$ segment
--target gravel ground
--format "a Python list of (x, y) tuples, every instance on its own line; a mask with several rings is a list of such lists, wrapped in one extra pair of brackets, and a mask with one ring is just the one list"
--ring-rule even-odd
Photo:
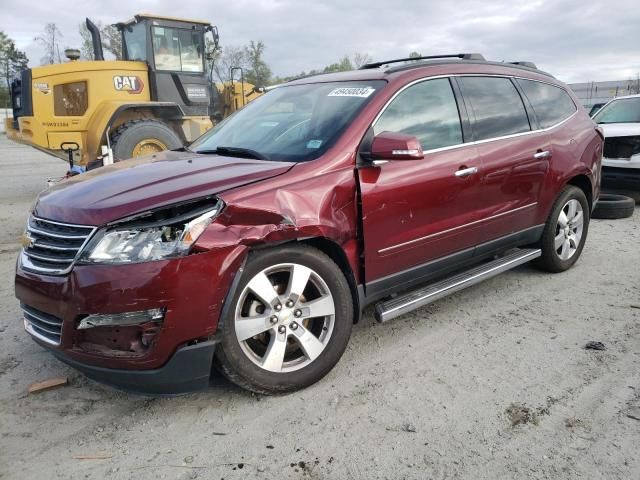
[[(549, 276), (526, 265), (384, 325), (375, 323), (371, 310), (354, 329), (351, 343), (340, 363), (323, 381), (303, 391), (282, 397), (263, 397), (246, 393), (217, 378), (208, 391), (175, 398), (153, 399), (125, 394), (92, 382), (53, 358), (25, 335), (13, 291), (13, 275), (18, 239), (32, 201), (50, 177), (64, 174), (65, 163), (0, 137), (0, 279), (0, 478), (15, 479), (279, 478), (354, 479), (492, 479), (547, 478), (640, 479), (640, 247), (640, 214), (625, 220), (593, 221), (582, 259), (570, 272)], [(69, 385), (27, 396), (30, 383), (62, 375), (70, 379)], [(584, 350), (584, 344), (592, 339), (605, 343), (605, 351)], [(104, 458), (78, 459), (83, 455)]]

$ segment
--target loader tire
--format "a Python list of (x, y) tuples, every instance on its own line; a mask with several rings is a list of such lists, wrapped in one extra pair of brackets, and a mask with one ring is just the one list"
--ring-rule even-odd
[(115, 161), (123, 160), (134, 157), (153, 154), (165, 150), (175, 149), (181, 147), (183, 143), (177, 134), (168, 125), (156, 120), (134, 120), (121, 125), (112, 136), (111, 141)]

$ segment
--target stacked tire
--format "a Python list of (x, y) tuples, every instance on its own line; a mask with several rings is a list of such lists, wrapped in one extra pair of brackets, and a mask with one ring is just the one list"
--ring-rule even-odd
[(632, 216), (635, 208), (635, 203), (634, 199), (626, 196), (614, 194), (601, 194), (592, 213), (592, 218), (601, 219), (618, 219), (630, 217)]

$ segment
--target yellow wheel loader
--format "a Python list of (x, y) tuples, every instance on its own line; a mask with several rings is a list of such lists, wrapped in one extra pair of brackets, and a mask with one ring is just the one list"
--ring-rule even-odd
[(140, 14), (129, 21), (117, 24), (122, 36), (124, 61), (104, 60), (99, 29), (87, 18), (86, 23), (92, 37), (94, 61), (79, 61), (78, 50), (66, 50), (69, 62), (26, 69), (12, 84), (12, 100), (13, 118), (6, 120), (7, 137), (68, 161), (80, 171), (132, 157), (180, 147), (198, 137), (220, 120), (260, 95), (259, 90), (242, 79), (215, 86), (210, 80), (206, 66), (211, 52), (205, 52), (205, 37), (210, 34), (216, 47), (218, 40), (217, 29), (208, 22)]

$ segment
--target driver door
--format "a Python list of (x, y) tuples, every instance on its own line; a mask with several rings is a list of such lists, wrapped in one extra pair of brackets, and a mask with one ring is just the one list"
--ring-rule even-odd
[(416, 136), (424, 149), (424, 159), (390, 161), (381, 165), (367, 165), (359, 169), (364, 241), (366, 294), (374, 296), (430, 275), (439, 269), (471, 258), (477, 241), (480, 229), (477, 207), (480, 196), (480, 164), (475, 145), (464, 145), (460, 114), (450, 81), (446, 77), (417, 83), (402, 90), (385, 109), (373, 126), (375, 136), (384, 130)]

